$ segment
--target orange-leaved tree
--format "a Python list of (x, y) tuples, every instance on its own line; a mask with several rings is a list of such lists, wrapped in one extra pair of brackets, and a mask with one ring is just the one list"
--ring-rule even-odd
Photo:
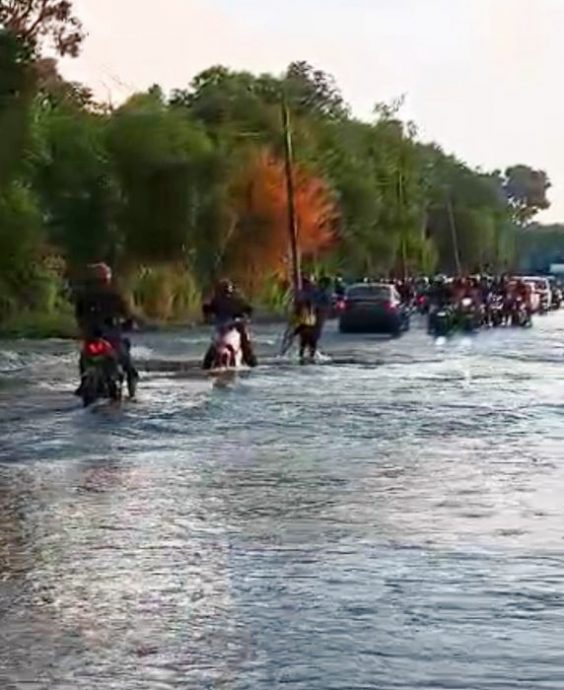
[[(255, 295), (260, 291), (266, 279), (273, 276), (284, 277), (289, 273), (289, 245), (287, 194), (284, 163), (265, 148), (252, 153), (233, 184), (231, 195), (234, 221), (224, 260), (224, 268), (248, 294)], [(302, 166), (296, 165), (294, 170), (295, 184), (295, 203), (298, 225), (299, 247), (304, 258), (317, 257), (336, 243), (339, 214), (334, 194), (325, 181)]]

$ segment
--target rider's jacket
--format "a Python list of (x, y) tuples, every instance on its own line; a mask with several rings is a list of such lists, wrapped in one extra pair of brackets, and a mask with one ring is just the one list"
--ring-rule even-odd
[(294, 318), (294, 324), (297, 328), (306, 327), (315, 327), (317, 324), (317, 314), (313, 304), (311, 301), (302, 301), (297, 304), (297, 306)]
[(82, 334), (99, 335), (111, 333), (119, 330), (122, 321), (130, 318), (130, 311), (126, 302), (120, 293), (111, 286), (85, 286), (75, 294), (75, 315)]
[(203, 305), (203, 312), (205, 317), (214, 317), (217, 324), (222, 324), (232, 320), (246, 316), (251, 317), (253, 312), (252, 306), (241, 297), (237, 295), (216, 295), (213, 299)]

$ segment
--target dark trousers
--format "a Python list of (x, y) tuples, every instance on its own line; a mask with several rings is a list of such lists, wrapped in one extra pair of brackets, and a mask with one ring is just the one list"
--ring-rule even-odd
[(319, 332), (317, 324), (313, 326), (302, 324), (295, 329), (294, 336), (299, 338), (299, 356), (302, 362), (308, 349), (310, 356), (313, 360), (317, 351), (317, 347), (319, 340)]

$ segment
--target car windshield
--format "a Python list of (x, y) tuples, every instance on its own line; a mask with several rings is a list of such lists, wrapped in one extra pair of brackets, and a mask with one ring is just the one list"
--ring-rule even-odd
[(538, 291), (544, 291), (548, 289), (547, 283), (544, 279), (532, 278), (525, 278), (524, 281), (527, 284), (533, 287)]
[(389, 300), (391, 297), (391, 288), (383, 285), (372, 285), (369, 284), (365, 285), (360, 285), (351, 287), (348, 292), (347, 295), (349, 299), (385, 300)]

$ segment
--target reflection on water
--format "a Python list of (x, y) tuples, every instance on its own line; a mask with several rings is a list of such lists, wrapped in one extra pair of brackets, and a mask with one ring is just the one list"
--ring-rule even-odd
[[(84, 413), (72, 398), (75, 350), (63, 344), (6, 344), (0, 353), (0, 372), (17, 385), (0, 388), (0, 684), (1, 689), (98, 690), (221, 688), (269, 690), (282, 684), (301, 690), (452, 688), (564, 688), (563, 464), (564, 416), (560, 379), (564, 318), (554, 314), (527, 332), (507, 331), (437, 344), (418, 331), (397, 342), (329, 335), (325, 346), (336, 365), (315, 367), (268, 366), (219, 389), (204, 379), (146, 375), (139, 404)], [(137, 357), (172, 359), (199, 355), (207, 336), (183, 333), (175, 338), (153, 335), (138, 342)], [(274, 330), (259, 333), (265, 352), (277, 341)]]

